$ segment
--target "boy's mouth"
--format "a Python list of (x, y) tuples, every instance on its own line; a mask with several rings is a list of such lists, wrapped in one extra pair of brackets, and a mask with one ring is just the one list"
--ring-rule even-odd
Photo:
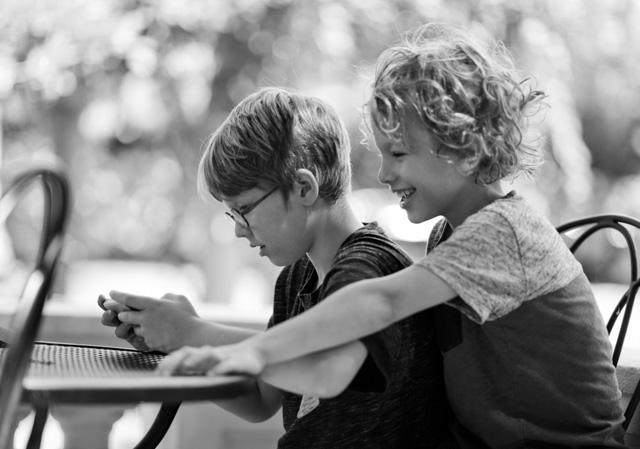
[(398, 197), (400, 198), (400, 206), (403, 207), (408, 201), (416, 191), (417, 190), (412, 188), (410, 189), (406, 189), (398, 191), (395, 192)]

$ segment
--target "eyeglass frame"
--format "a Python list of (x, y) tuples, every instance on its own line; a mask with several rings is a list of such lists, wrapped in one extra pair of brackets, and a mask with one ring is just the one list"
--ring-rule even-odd
[(225, 217), (233, 224), (238, 224), (245, 229), (250, 227), (249, 223), (245, 215), (252, 211), (268, 197), (279, 189), (279, 187), (275, 187), (257, 200), (250, 204), (244, 207), (242, 212), (237, 209), (233, 208), (228, 211), (224, 212)]

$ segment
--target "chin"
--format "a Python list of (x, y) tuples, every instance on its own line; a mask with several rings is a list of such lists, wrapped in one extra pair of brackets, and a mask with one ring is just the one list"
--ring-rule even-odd
[(283, 267), (287, 265), (289, 265), (283, 262), (278, 260), (271, 257), (267, 257), (271, 263), (275, 266), (279, 267)]
[(279, 267), (284, 267), (290, 265), (295, 262), (297, 261), (295, 260), (289, 260), (289, 258), (285, 258), (281, 257), (279, 258), (276, 256), (266, 256), (273, 265)]
[(407, 217), (410, 222), (414, 224), (419, 224), (427, 221), (436, 216), (437, 215), (429, 215), (412, 213), (408, 211), (407, 212)]
[(411, 223), (418, 224), (425, 220), (423, 220), (419, 218), (416, 214), (409, 211), (407, 211), (407, 217), (408, 219)]

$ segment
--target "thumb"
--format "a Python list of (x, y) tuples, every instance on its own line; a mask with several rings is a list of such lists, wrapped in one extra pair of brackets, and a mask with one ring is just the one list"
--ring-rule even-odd
[(171, 293), (165, 293), (162, 297), (161, 299), (166, 299), (171, 301), (175, 301), (181, 303), (190, 303), (190, 302), (185, 296), (177, 294)]

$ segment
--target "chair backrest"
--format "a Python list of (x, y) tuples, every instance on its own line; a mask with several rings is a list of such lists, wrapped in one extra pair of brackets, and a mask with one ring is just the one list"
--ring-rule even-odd
[[(638, 276), (638, 254), (634, 240), (634, 234), (640, 239), (640, 221), (629, 216), (612, 214), (596, 215), (568, 222), (558, 227), (558, 232), (565, 236), (571, 251), (575, 253), (584, 242), (598, 231), (608, 229), (615, 231), (622, 237), (628, 251), (630, 272), (628, 287), (617, 303), (607, 322), (607, 331), (611, 333), (619, 318), (622, 315), (618, 334), (613, 345), (613, 364), (617, 367), (621, 352), (624, 346), (636, 296), (640, 287), (640, 280)], [(637, 380), (625, 412), (625, 428), (627, 428), (640, 401), (640, 384)]]
[(5, 449), (13, 439), (14, 422), (22, 391), (22, 380), (29, 365), (33, 346), (40, 322), (43, 308), (53, 280), (55, 269), (62, 247), (62, 242), (70, 209), (69, 200), (69, 189), (67, 177), (61, 167), (47, 166), (27, 166), (11, 179), (0, 201), (0, 225), (4, 222), (29, 188), (34, 184), (41, 183), (44, 191), (44, 211), (40, 245), (34, 269), (28, 279), (17, 305), (9, 329), (3, 329), (1, 335), (5, 347), (0, 358), (0, 449)]

